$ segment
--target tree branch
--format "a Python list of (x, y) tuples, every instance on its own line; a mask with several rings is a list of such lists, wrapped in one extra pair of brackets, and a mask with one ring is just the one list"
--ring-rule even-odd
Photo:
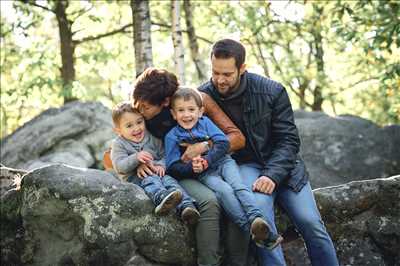
[[(152, 21), (151, 24), (157, 26), (164, 28), (172, 29), (171, 28), (172, 26), (168, 24), (161, 23)], [(209, 44), (213, 44), (213, 42), (209, 40), (204, 37), (203, 37), (196, 35), (196, 38), (205, 42)], [(188, 31), (186, 30), (181, 30), (181, 32), (188, 33)]]
[(105, 33), (93, 36), (91, 36), (85, 37), (79, 40), (73, 40), (73, 43), (76, 45), (86, 42), (100, 39), (106, 37), (116, 34), (121, 33), (125, 33), (130, 32), (125, 30), (133, 26), (133, 23), (130, 23), (118, 29)]
[(30, 5), (37, 7), (38, 7), (47, 11), (51, 12), (55, 14), (55, 11), (45, 6), (40, 5), (33, 1), (24, 0), (21, 2), (23, 2)]

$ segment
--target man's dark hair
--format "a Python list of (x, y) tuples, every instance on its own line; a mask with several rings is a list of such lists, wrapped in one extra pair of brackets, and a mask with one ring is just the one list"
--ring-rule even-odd
[(171, 100), (171, 108), (174, 108), (174, 104), (178, 99), (182, 99), (185, 101), (189, 101), (187, 100), (193, 99), (198, 107), (201, 108), (203, 105), (202, 98), (200, 94), (197, 90), (189, 88), (179, 88), (172, 97)]
[(211, 57), (213, 56), (216, 58), (223, 58), (225, 59), (233, 57), (235, 60), (235, 64), (238, 69), (240, 68), (245, 61), (245, 59), (246, 53), (245, 48), (241, 43), (231, 39), (224, 39), (218, 41), (214, 44), (212, 48)]
[(141, 115), (138, 109), (132, 107), (131, 103), (127, 101), (124, 101), (119, 103), (112, 108), (112, 119), (115, 127), (119, 127), (119, 123), (121, 118), (124, 113), (134, 113), (140, 115)]
[(131, 98), (132, 102), (135, 101), (145, 101), (153, 105), (160, 105), (164, 102), (167, 97), (171, 97), (175, 92), (179, 85), (177, 78), (174, 74), (163, 69), (151, 68), (147, 68), (144, 72), (139, 75), (136, 80), (135, 85)]

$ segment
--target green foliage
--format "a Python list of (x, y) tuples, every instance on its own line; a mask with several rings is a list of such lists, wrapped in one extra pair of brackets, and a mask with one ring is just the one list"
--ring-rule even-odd
[[(346, 41), (351, 43), (354, 47), (360, 51), (357, 56), (353, 56), (354, 63), (353, 67), (361, 74), (361, 78), (368, 81), (376, 81), (367, 89), (362, 89), (356, 95), (363, 105), (364, 108), (359, 108), (358, 114), (364, 115), (381, 124), (392, 123), (400, 123), (400, 94), (399, 90), (400, 84), (400, 3), (396, 1), (373, 1), (351, 2), (344, 2), (338, 1), (334, 9), (333, 26), (335, 27), (337, 35)], [(364, 107), (369, 106), (368, 111)]]

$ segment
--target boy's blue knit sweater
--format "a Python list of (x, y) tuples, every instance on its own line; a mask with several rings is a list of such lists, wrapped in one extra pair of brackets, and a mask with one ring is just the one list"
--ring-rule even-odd
[(226, 136), (209, 118), (202, 116), (198, 121), (193, 128), (189, 130), (185, 129), (178, 125), (171, 129), (166, 136), (164, 142), (165, 146), (166, 162), (167, 173), (172, 176), (178, 179), (190, 178), (197, 177), (199, 174), (194, 173), (193, 171), (191, 162), (186, 163), (181, 160), (181, 157), (184, 152), (184, 148), (180, 144), (187, 143), (191, 144), (211, 140), (212, 142), (212, 148), (205, 154), (202, 157), (207, 160), (210, 169), (217, 164), (219, 160), (227, 154), (229, 150), (229, 142)]

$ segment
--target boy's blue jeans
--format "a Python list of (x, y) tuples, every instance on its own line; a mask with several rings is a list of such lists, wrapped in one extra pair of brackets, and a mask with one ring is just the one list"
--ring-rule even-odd
[(226, 156), (217, 162), (217, 166), (206, 170), (205, 172), (200, 175), (199, 180), (216, 193), (216, 196), (224, 210), (230, 219), (241, 228), (245, 232), (250, 232), (250, 223), (257, 217), (265, 218), (260, 209), (256, 206), (256, 202), (253, 194), (247, 186), (243, 183), (238, 166), (234, 160), (229, 156)]
[(156, 206), (162, 201), (162, 197), (166, 194), (167, 190), (177, 190), (181, 191), (183, 195), (181, 203), (177, 207), (178, 215), (187, 207), (193, 207), (193, 200), (186, 192), (178, 183), (175, 179), (168, 175), (161, 177), (155, 175), (151, 175), (153, 176), (148, 176), (142, 179), (136, 176), (131, 176), (128, 178), (128, 182), (131, 182), (142, 187), (147, 195), (152, 201)]
[[(274, 220), (274, 201), (276, 200), (288, 215), (303, 238), (307, 247), (307, 251), (312, 264), (314, 266), (322, 265), (327, 266), (335, 266), (339, 265), (334, 247), (331, 239), (324, 225), (314, 199), (310, 184), (308, 182), (300, 191), (296, 193), (286, 186), (282, 185), (270, 195), (254, 192), (253, 194), (256, 201), (256, 205), (261, 209), (264, 216), (273, 227), (271, 228), (276, 231)], [(257, 248), (257, 252), (260, 266), (273, 265), (286, 265), (283, 255), (281, 247), (278, 247), (272, 250), (268, 250), (261, 248)], [(260, 175), (261, 171), (261, 165), (254, 163), (239, 165), (241, 175), (243, 179), (243, 183), (250, 189), (253, 184)], [(239, 250), (236, 246), (234, 250)], [(235, 243), (240, 245), (242, 243)], [(248, 254), (241, 254), (245, 256)]]

